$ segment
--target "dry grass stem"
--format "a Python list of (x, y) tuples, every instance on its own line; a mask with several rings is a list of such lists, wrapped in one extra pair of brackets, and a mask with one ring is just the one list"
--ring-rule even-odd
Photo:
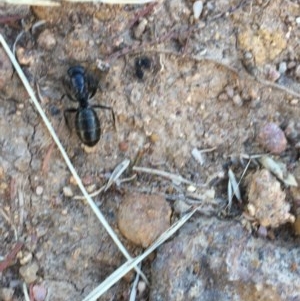
[(106, 186), (104, 191), (107, 191), (114, 182), (116, 182), (123, 173), (128, 167), (130, 163), (130, 160), (128, 159), (126, 159), (118, 165), (117, 166), (112, 173)]
[(185, 215), (179, 220), (175, 223), (155, 241), (149, 248), (145, 250), (143, 254), (133, 259), (129, 260), (120, 267), (114, 272), (96, 288), (82, 301), (95, 301), (101, 296), (113, 285), (118, 281), (125, 275), (134, 267), (141, 262), (158, 247), (168, 239), (181, 227), (187, 222), (198, 209), (198, 207), (192, 211)]
[[(135, 301), (136, 299), (137, 292), (137, 288), (139, 280), (139, 274), (136, 274), (135, 280), (134, 280), (131, 291), (129, 301)], [(140, 268), (141, 268), (141, 263), (137, 266)]]
[(239, 188), (239, 186), (252, 160), (252, 155), (251, 157), (250, 155), (249, 160), (243, 172), (239, 181), (238, 183), (236, 180), (236, 178), (233, 172), (229, 168), (228, 174), (229, 178), (228, 185), (228, 207), (230, 210), (232, 203), (233, 197), (233, 193), (234, 193), (239, 201), (242, 202), (241, 194)]
[[(71, 173), (72, 174), (85, 198), (86, 198), (89, 205), (95, 214), (106, 230), (118, 247), (123, 254), (128, 260), (132, 259), (130, 255), (117, 236), (106, 220), (104, 216), (91, 198), (88, 194), (79, 176), (71, 162), (64, 148), (58, 138), (52, 126), (35, 95), (35, 94), (22, 70), (6, 42), (1, 33), (0, 36), (0, 41), (3, 47), (10, 59), (17, 72), (29, 95), (36, 109), (40, 115), (49, 132), (56, 144)], [(148, 283), (147, 278), (142, 274), (144, 281)], [(140, 274), (142, 272), (136, 268), (136, 269)]]
[(242, 202), (241, 195), (239, 188), (239, 185), (236, 179), (235, 175), (231, 169), (228, 170), (229, 181), (233, 190), (232, 193), (233, 191), (233, 193), (241, 203), (241, 200)]
[(23, 289), (23, 293), (25, 301), (31, 301), (28, 293), (27, 287), (25, 282), (23, 282), (22, 289)]
[(184, 178), (180, 175), (174, 174), (160, 170), (143, 167), (134, 166), (133, 169), (133, 171), (141, 172), (155, 175), (159, 176), (164, 177), (171, 180), (173, 183), (178, 185), (182, 183), (197, 186), (196, 184)]

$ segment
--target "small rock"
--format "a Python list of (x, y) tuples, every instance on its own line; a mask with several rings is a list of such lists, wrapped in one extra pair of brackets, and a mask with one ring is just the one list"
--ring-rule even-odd
[(3, 301), (12, 301), (13, 299), (14, 290), (11, 288), (0, 288), (0, 300)]
[(140, 39), (145, 30), (148, 23), (147, 19), (143, 18), (135, 28), (133, 33), (135, 38), (136, 39)]
[(265, 71), (266, 79), (268, 80), (272, 82), (273, 82), (277, 81), (280, 77), (281, 75), (279, 71), (277, 71), (275, 66), (271, 65), (266, 65), (265, 68), (264, 73)]
[(295, 70), (295, 76), (298, 78), (300, 78), (300, 64), (298, 65), (297, 66)]
[(32, 260), (33, 256), (31, 252), (25, 252), (21, 259), (20, 260), (20, 264), (23, 265), (27, 264), (28, 263)]
[(38, 264), (35, 262), (33, 262), (29, 264), (24, 266), (20, 267), (19, 272), (23, 278), (26, 283), (29, 284), (37, 280), (37, 276), (36, 274), (39, 269)]
[(298, 18), (297, 16), (295, 20), (297, 25), (300, 25), (300, 15)]
[(37, 196), (42, 195), (43, 191), (43, 187), (41, 186), (37, 186), (36, 189), (36, 194), (39, 195)]
[(141, 295), (143, 294), (146, 289), (146, 287), (147, 287), (145, 282), (143, 281), (139, 281), (137, 289), (138, 290), (138, 294)]
[(47, 290), (43, 284), (35, 284), (32, 288), (32, 294), (34, 298), (35, 301), (42, 301), (46, 300), (47, 292)]
[(278, 70), (280, 74), (284, 74), (286, 72), (287, 68), (287, 63), (285, 62), (281, 62), (279, 65), (279, 66)]
[(286, 195), (284, 191), (281, 188), (280, 183), (268, 170), (264, 169), (254, 173), (253, 175), (248, 178), (248, 190), (247, 188), (248, 196), (248, 208), (252, 208), (250, 214), (264, 227), (270, 227), (274, 228), (286, 223), (295, 221), (295, 217), (289, 213), (290, 209), (290, 204), (285, 201)]
[(201, 14), (203, 10), (203, 2), (201, 1), (195, 1), (193, 5), (193, 9), (194, 19), (198, 20), (199, 19)]
[(225, 89), (226, 92), (229, 98), (233, 98), (234, 96), (234, 88), (231, 86), (227, 86)]
[(239, 94), (237, 94), (233, 96), (232, 100), (235, 105), (239, 107), (243, 106), (243, 100)]
[(39, 35), (38, 40), (38, 45), (42, 48), (47, 49), (45, 50), (50, 50), (54, 48), (56, 44), (56, 40), (54, 34), (48, 29), (46, 29)]
[(295, 61), (291, 61), (287, 64), (287, 68), (290, 69), (292, 69), (296, 67), (297, 63)]
[(297, 143), (300, 139), (300, 122), (295, 122), (296, 121), (292, 120), (293, 119), (289, 120), (288, 124), (286, 127), (284, 132), (287, 139), (293, 143)]
[(0, 64), (1, 68), (0, 77), (0, 90), (6, 86), (7, 84), (11, 82), (11, 78), (13, 73), (13, 70), (12, 65), (5, 51), (1, 48), (0, 49)]
[(73, 197), (73, 192), (71, 188), (69, 186), (65, 186), (64, 188), (63, 186), (63, 193), (65, 197)]
[(170, 207), (163, 197), (155, 195), (149, 195), (135, 193), (131, 194), (127, 194), (121, 204), (118, 213), (118, 226), (122, 234), (129, 240), (135, 244), (146, 248), (161, 234), (170, 226), (171, 211)]
[(274, 123), (266, 123), (260, 130), (257, 139), (260, 145), (262, 146), (268, 151), (274, 154), (279, 154), (286, 150), (287, 145), (287, 141), (285, 136), (284, 133), (279, 126)]
[(29, 51), (22, 47), (18, 47), (16, 51), (16, 56), (20, 65), (28, 66), (32, 65), (33, 62), (34, 64), (35, 59), (32, 51)]
[(69, 180), (69, 183), (72, 185), (77, 186), (78, 185), (77, 182), (73, 176), (71, 176)]
[(294, 100), (293, 98), (290, 102), (291, 105), (297, 105), (299, 102), (299, 100), (295, 98)]

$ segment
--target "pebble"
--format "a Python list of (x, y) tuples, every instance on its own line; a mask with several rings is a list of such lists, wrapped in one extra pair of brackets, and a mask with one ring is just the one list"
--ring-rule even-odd
[(20, 65), (28, 66), (32, 65), (33, 62), (34, 64), (34, 60), (35, 60), (32, 52), (30, 51), (26, 51), (25, 48), (21, 47), (18, 47), (16, 51), (16, 56), (18, 61)]
[(281, 154), (286, 149), (287, 145), (287, 141), (285, 136), (284, 133), (279, 126), (274, 123), (266, 123), (259, 131), (259, 133), (257, 139), (260, 145), (262, 146), (268, 151), (274, 154)]
[(41, 186), (37, 186), (36, 189), (36, 194), (39, 195), (37, 196), (42, 195), (43, 191), (43, 187)]
[(137, 289), (138, 289), (139, 296), (140, 295), (142, 295), (146, 289), (147, 286), (145, 282), (143, 281), (139, 281)]
[(4, 88), (7, 84), (11, 82), (11, 78), (13, 73), (13, 70), (12, 65), (8, 57), (3, 49), (4, 48), (0, 48), (0, 64), (1, 68), (0, 77), (0, 89)]
[(54, 48), (56, 44), (56, 40), (54, 34), (48, 29), (46, 29), (39, 35), (38, 40), (38, 45), (42, 48), (47, 49), (45, 50), (50, 50)]
[(291, 143), (295, 143), (296, 144), (300, 139), (300, 122), (295, 122), (295, 120), (290, 119), (286, 127), (284, 132), (286, 137), (288, 138)]
[(31, 252), (28, 252), (24, 253), (24, 254), (20, 260), (20, 264), (23, 265), (27, 264), (28, 263), (32, 260), (33, 256)]
[(168, 229), (170, 225), (171, 209), (169, 205), (162, 196), (141, 194), (137, 193), (126, 194), (119, 208), (118, 213), (118, 226), (120, 231), (128, 240), (137, 245), (146, 248), (161, 234)]
[(233, 96), (232, 100), (235, 105), (239, 107), (243, 106), (243, 100), (239, 94), (237, 94)]
[(19, 272), (22, 277), (27, 284), (29, 284), (37, 280), (37, 278), (38, 278), (36, 274), (39, 269), (38, 264), (35, 262), (33, 262), (24, 266), (20, 267)]
[(285, 62), (281, 62), (279, 65), (279, 66), (278, 70), (280, 74), (284, 74), (286, 72), (287, 68), (287, 63)]
[(295, 20), (298, 26), (299, 24), (300, 26), (300, 16), (298, 18), (297, 16)]
[(231, 86), (227, 86), (225, 89), (226, 93), (229, 98), (233, 98), (234, 96), (234, 88)]
[(47, 292), (47, 290), (43, 284), (35, 284), (32, 288), (32, 294), (34, 298), (35, 301), (42, 301), (46, 300)]
[(133, 32), (135, 39), (140, 39), (145, 30), (148, 23), (147, 19), (143, 18), (142, 18), (138, 25), (135, 28)]
[(281, 189), (281, 185), (279, 181), (266, 169), (262, 169), (249, 176), (247, 180), (248, 184), (247, 190), (248, 198), (248, 208), (250, 215), (254, 217), (258, 221), (261, 226), (266, 227), (270, 227), (275, 228), (279, 226), (288, 222), (295, 222), (295, 217), (289, 213), (290, 209), (290, 204), (284, 200), (287, 198), (285, 192)]
[(203, 10), (203, 2), (201, 1), (195, 1), (193, 5), (193, 11), (194, 17), (196, 20), (199, 19)]
[(64, 188), (63, 186), (63, 193), (65, 197), (73, 197), (73, 192), (71, 188), (69, 186), (65, 186)]

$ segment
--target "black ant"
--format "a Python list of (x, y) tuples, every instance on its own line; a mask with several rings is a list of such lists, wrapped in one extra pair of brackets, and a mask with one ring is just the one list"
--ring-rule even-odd
[(80, 66), (73, 66), (68, 69), (67, 73), (68, 75), (64, 82), (67, 96), (73, 101), (79, 103), (78, 108), (69, 108), (64, 111), (64, 117), (69, 128), (67, 116), (70, 113), (76, 113), (75, 120), (75, 127), (77, 135), (84, 144), (91, 147), (97, 144), (101, 135), (101, 128), (99, 119), (94, 109), (105, 109), (111, 111), (114, 124), (115, 126), (115, 115), (113, 109), (110, 107), (102, 105), (90, 105), (89, 100), (96, 94), (98, 83), (93, 76), (85, 71), (84, 67)]

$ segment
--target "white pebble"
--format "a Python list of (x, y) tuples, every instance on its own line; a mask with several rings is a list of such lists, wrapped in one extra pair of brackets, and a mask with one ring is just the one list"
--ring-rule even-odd
[(43, 187), (41, 186), (37, 186), (36, 189), (36, 194), (38, 195), (42, 195), (43, 191)]
[(73, 197), (73, 193), (71, 188), (67, 186), (65, 187), (63, 187), (63, 193), (65, 197)]
[(286, 72), (287, 68), (287, 63), (285, 62), (281, 62), (279, 65), (279, 66), (278, 70), (280, 74), (284, 74)]
[(194, 17), (195, 19), (199, 19), (200, 16), (202, 12), (203, 8), (203, 2), (201, 1), (195, 1), (193, 5), (193, 9)]
[(138, 289), (139, 295), (142, 295), (144, 292), (146, 288), (147, 287), (145, 282), (141, 281), (138, 283)]

